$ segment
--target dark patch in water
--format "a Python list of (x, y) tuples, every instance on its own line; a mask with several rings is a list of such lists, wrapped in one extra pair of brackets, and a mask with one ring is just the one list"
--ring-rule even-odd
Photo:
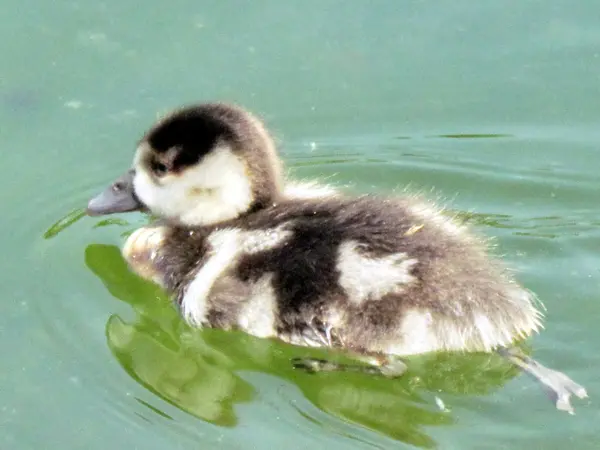
[(484, 139), (503, 138), (514, 137), (513, 135), (507, 134), (470, 134), (467, 133), (463, 134), (446, 134), (430, 136), (428, 137), (440, 138), (463, 139)]
[(11, 89), (13, 90), (5, 91), (0, 93), (0, 103), (3, 109), (15, 112), (30, 112), (37, 108), (40, 103), (40, 97), (36, 92), (30, 89)]

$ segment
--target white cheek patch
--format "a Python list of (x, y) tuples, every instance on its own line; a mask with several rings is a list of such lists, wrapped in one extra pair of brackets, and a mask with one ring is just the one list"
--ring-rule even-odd
[[(283, 224), (276, 228), (251, 231), (246, 231), (235, 228), (223, 229), (214, 232), (209, 235), (208, 240), (211, 250), (208, 258), (204, 265), (199, 269), (186, 291), (181, 303), (183, 315), (187, 322), (194, 326), (201, 326), (206, 320), (208, 299), (216, 280), (227, 273), (242, 255), (256, 253), (269, 250), (282, 244), (293, 235), (291, 231), (284, 229), (288, 224)], [(265, 291), (261, 293), (257, 286), (253, 286), (252, 297), (259, 298), (258, 302), (262, 305), (271, 303), (270, 282), (263, 281), (257, 285), (264, 287)], [(260, 325), (261, 333), (268, 329), (266, 315), (262, 313), (260, 321), (256, 318), (249, 322), (256, 322), (256, 326)], [(261, 306), (263, 312), (267, 306)]]
[(243, 162), (235, 156), (229, 147), (223, 145), (215, 148), (197, 164), (188, 168), (181, 175), (166, 176), (157, 184), (140, 164), (136, 156), (136, 174), (134, 180), (134, 187), (136, 194), (145, 205), (156, 215), (175, 220), (183, 225), (194, 226), (209, 225), (234, 218), (248, 209), (254, 200), (250, 179)]
[(339, 282), (348, 295), (350, 301), (358, 305), (368, 299), (377, 300), (388, 294), (401, 292), (404, 286), (415, 280), (409, 271), (417, 263), (417, 259), (409, 259), (405, 253), (398, 253), (379, 258), (367, 256), (358, 251), (359, 243), (352, 241), (348, 241), (341, 244), (338, 253), (338, 260), (337, 264), (340, 275)]

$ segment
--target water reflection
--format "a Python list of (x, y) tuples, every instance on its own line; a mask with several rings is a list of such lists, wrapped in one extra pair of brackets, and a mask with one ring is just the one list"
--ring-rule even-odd
[[(165, 295), (156, 287), (129, 272), (118, 248), (112, 245), (90, 244), (85, 251), (85, 264), (104, 284), (113, 296), (129, 304), (136, 313), (133, 320), (128, 321), (116, 315), (111, 316), (106, 325), (106, 339), (110, 349), (125, 371), (134, 379), (153, 393), (184, 411), (210, 423), (225, 427), (235, 426), (237, 422), (235, 405), (254, 400), (254, 388), (237, 374), (246, 371), (258, 371), (276, 376), (295, 384), (315, 406), (333, 416), (383, 434), (403, 442), (424, 448), (436, 448), (436, 443), (426, 430), (432, 426), (450, 426), (455, 422), (452, 412), (443, 407), (459, 395), (485, 395), (497, 389), (517, 374), (517, 370), (494, 355), (438, 355), (410, 358), (408, 374), (397, 381), (353, 373), (331, 373), (312, 375), (292, 369), (288, 359), (294, 356), (325, 356), (318, 350), (297, 348), (269, 340), (257, 339), (242, 333), (191, 329), (183, 323)], [(298, 411), (298, 427), (303, 427), (300, 417), (311, 420), (310, 413)], [(146, 405), (160, 415), (165, 413), (150, 405)]]

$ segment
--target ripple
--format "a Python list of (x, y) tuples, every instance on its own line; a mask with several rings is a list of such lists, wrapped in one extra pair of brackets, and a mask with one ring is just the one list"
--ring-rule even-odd
[(18, 212), (18, 216), (11, 218), (14, 223), (26, 224), (25, 228), (18, 229), (25, 233), (42, 228), (41, 238), (48, 239), (53, 238), (85, 217), (85, 208), (90, 198), (98, 193), (123, 171), (109, 168), (106, 173), (114, 173), (114, 177), (95, 171), (91, 174), (82, 174), (78, 177), (74, 177), (67, 182), (54, 184), (50, 187), (37, 189), (34, 193), (29, 195), (32, 200), (21, 204), (22, 208), (13, 208)]
[(84, 217), (85, 217), (86, 213), (85, 208), (77, 208), (67, 213), (65, 216), (64, 216), (59, 219), (53, 224), (49, 227), (43, 235), (44, 239), (49, 239), (54, 237), (58, 234)]
[(481, 134), (473, 133), (458, 133), (456, 134), (443, 134), (432, 136), (430, 137), (439, 138), (462, 139), (491, 139), (510, 138), (515, 137), (510, 134), (494, 133)]
[[(451, 356), (447, 355), (409, 359), (410, 373), (400, 380), (384, 380), (357, 374), (308, 374), (294, 370), (288, 361), (300, 352), (318, 357), (319, 353), (221, 330), (193, 330), (186, 326), (162, 291), (130, 273), (120, 254), (121, 235), (148, 220), (143, 215), (131, 214), (102, 219), (86, 218), (82, 210), (88, 198), (112, 180), (97, 173), (73, 186), (61, 185), (38, 196), (14, 223), (27, 222), (15, 232), (29, 237), (33, 227), (36, 238), (33, 255), (43, 295), (33, 306), (33, 326), (38, 326), (48, 335), (47, 345), (71, 363), (74, 379), (84, 379), (97, 407), (126, 425), (152, 427), (158, 422), (171, 433), (198, 439), (205, 424), (249, 436), (243, 424), (252, 423), (256, 430), (271, 429), (286, 436), (294, 435), (321, 443), (343, 439), (355, 445), (388, 449), (394, 440), (427, 449), (437, 446), (437, 430), (456, 424), (455, 408), (476, 409), (480, 398), (498, 391), (519, 373), (496, 357), (488, 355)], [(365, 154), (358, 144), (342, 155), (335, 147), (320, 146), (311, 157), (297, 157), (299, 167), (349, 165), (356, 181), (384, 183), (379, 178), (396, 181), (399, 168), (430, 181), (433, 173), (437, 180), (446, 178), (454, 182), (464, 176), (474, 178), (493, 190), (506, 188), (516, 175), (525, 175), (516, 190), (543, 192), (549, 184), (560, 182), (573, 187), (581, 180), (577, 175), (558, 171), (545, 179), (534, 171), (498, 172), (497, 164), (456, 161), (415, 148), (395, 147), (385, 140), (374, 154)], [(600, 223), (591, 210), (573, 208), (568, 214), (529, 214), (513, 207), (505, 214), (450, 211), (480, 226), (509, 230), (516, 235), (552, 238), (596, 232)], [(28, 223), (24, 218), (35, 209), (36, 220)], [(487, 210), (505, 211), (494, 202)], [(440, 398), (450, 411), (439, 407)]]
[[(77, 391), (99, 411), (126, 426), (137, 427), (142, 423), (138, 412), (140, 404), (135, 397), (150, 404), (156, 400), (143, 390), (137, 396), (131, 394), (132, 385), (126, 384), (129, 379), (119, 366), (114, 364), (106, 343), (105, 331), (111, 312), (121, 309), (126, 314), (130, 307), (121, 308), (110, 299), (110, 295), (102, 295), (105, 291), (85, 265), (86, 247), (90, 239), (107, 238), (113, 242), (116, 230), (134, 226), (142, 217), (133, 215), (127, 216), (131, 221), (111, 219), (110, 223), (87, 218), (83, 210), (89, 197), (99, 191), (108, 179), (95, 172), (89, 177), (74, 177), (67, 183), (57, 183), (50, 189), (38, 189), (28, 202), (22, 203), (20, 208), (11, 209), (14, 213), (10, 220), (15, 226), (12, 238), (25, 244), (24, 257), (28, 274), (34, 282), (24, 280), (30, 284), (27, 301), (29, 326), (36, 330), (44, 353), (56, 359), (57, 366), (71, 387), (75, 396)], [(117, 276), (112, 265), (109, 269), (112, 276)], [(118, 248), (111, 245), (121, 260)], [(155, 293), (154, 297), (146, 297), (146, 301), (160, 296)], [(127, 270), (121, 265), (120, 270)]]
[(448, 210), (447, 214), (457, 217), (465, 222), (487, 227), (512, 230), (515, 235), (537, 237), (553, 239), (558, 238), (563, 239), (570, 236), (583, 236), (600, 232), (600, 221), (594, 211), (572, 211), (568, 216), (551, 216), (529, 217), (523, 215), (517, 216), (504, 214), (482, 213), (474, 213), (466, 211)]

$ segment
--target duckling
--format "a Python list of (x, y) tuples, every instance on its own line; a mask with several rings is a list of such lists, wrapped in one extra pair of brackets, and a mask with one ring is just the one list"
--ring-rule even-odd
[[(170, 293), (184, 318), (191, 326), (241, 330), (260, 338), (276, 338), (294, 345), (340, 349), (367, 363), (363, 370), (392, 377), (401, 375), (405, 369), (402, 356), (442, 351), (481, 352), (496, 351), (549, 387), (558, 408), (571, 412), (570, 395), (587, 396), (584, 388), (559, 372), (546, 368), (517, 350), (514, 344), (540, 330), (543, 318), (535, 295), (518, 284), (500, 262), (488, 255), (485, 241), (426, 201), (413, 196), (348, 195), (318, 184), (294, 184), (284, 180), (283, 167), (271, 136), (260, 118), (238, 106), (219, 103), (207, 103), (181, 107), (157, 122), (139, 140), (131, 169), (88, 204), (88, 215), (144, 210), (159, 218), (154, 224), (138, 229), (126, 239), (122, 252), (130, 268), (142, 278), (153, 281)], [(311, 371), (345, 370), (350, 368), (324, 360), (295, 358), (294, 365)]]

